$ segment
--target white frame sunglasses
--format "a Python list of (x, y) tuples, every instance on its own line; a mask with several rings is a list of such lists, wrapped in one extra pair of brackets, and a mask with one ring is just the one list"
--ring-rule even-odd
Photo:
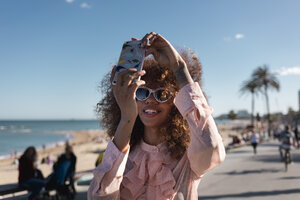
[[(151, 95), (152, 94), (157, 102), (163, 103), (168, 101), (173, 95), (171, 94), (172, 90), (165, 88), (158, 88), (154, 90), (144, 86), (140, 86), (136, 91), (136, 99), (140, 101), (144, 101), (148, 99)], [(162, 100), (161, 95), (166, 91), (167, 91), (167, 95), (166, 99)], [(146, 90), (146, 92), (143, 91), (146, 94), (141, 94), (142, 91), (141, 90)], [(143, 99), (142, 95), (146, 96)], [(159, 94), (158, 91), (161, 91)], [(159, 95), (160, 93), (160, 97)]]

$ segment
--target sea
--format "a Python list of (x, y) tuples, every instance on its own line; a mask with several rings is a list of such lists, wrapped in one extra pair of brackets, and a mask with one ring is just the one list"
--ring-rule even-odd
[[(2, 159), (9, 158), (12, 154), (17, 155), (22, 154), (25, 149), (29, 146), (33, 146), (38, 149), (50, 147), (58, 145), (63, 145), (67, 141), (72, 139), (74, 137), (70, 134), (66, 133), (71, 131), (88, 130), (102, 130), (99, 120), (17, 120), (1, 121), (0, 119), (0, 160)], [(240, 123), (240, 122), (228, 120), (216, 120), (216, 124), (229, 124)], [(60, 133), (64, 131), (64, 134)]]
[[(72, 139), (73, 136), (66, 133), (71, 131), (88, 130), (97, 130), (102, 129), (99, 120), (10, 120), (8, 121), (0, 121), (0, 160), (10, 157), (13, 153), (14, 154), (20, 155), (28, 146), (34, 146), (38, 149), (40, 149), (63, 144), (67, 141)], [(65, 134), (61, 134), (62, 131)]]

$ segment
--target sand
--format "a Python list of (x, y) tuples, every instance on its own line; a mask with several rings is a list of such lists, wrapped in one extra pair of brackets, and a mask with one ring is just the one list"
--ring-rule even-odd
[[(61, 132), (63, 134), (73, 134), (74, 138), (70, 143), (73, 147), (73, 151), (77, 157), (76, 170), (78, 172), (94, 169), (96, 160), (99, 152), (103, 151), (106, 147), (107, 143), (107, 138), (104, 130), (89, 130), (87, 131)], [(38, 156), (39, 162), (38, 167), (42, 172), (46, 178), (52, 171), (53, 162), (57, 160), (58, 156), (64, 152), (64, 146), (57, 146), (55, 147), (47, 148), (38, 152)], [(13, 158), (8, 159), (0, 160), (0, 185), (5, 184), (14, 183), (18, 183), (18, 165), (15, 163)], [(51, 162), (50, 164), (45, 163), (43, 164), (40, 163), (42, 159), (47, 157), (49, 155)]]
[[(71, 134), (75, 137), (71, 142), (74, 152), (77, 157), (76, 172), (80, 172), (94, 169), (96, 160), (100, 152), (106, 149), (108, 139), (104, 130), (89, 130), (87, 131), (61, 132), (63, 134)], [(0, 185), (5, 184), (14, 183), (18, 183), (18, 165), (14, 163), (14, 159), (10, 158), (11, 159), (0, 160)], [(38, 156), (40, 161), (45, 157), (49, 156), (52, 161), (50, 164), (39, 164), (38, 167), (43, 173), (46, 178), (52, 171), (53, 161), (56, 161), (58, 156), (64, 152), (64, 146), (58, 146), (56, 147), (48, 148), (44, 150), (39, 151)], [(242, 131), (241, 129), (237, 129), (237, 126), (241, 126), (242, 122), (240, 125), (219, 125), (218, 129), (223, 139), (225, 145), (229, 144), (232, 140), (231, 135), (239, 135)]]

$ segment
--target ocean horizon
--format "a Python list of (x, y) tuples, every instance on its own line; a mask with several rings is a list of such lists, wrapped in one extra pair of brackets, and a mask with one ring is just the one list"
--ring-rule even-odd
[(61, 132), (75, 131), (86, 130), (96, 130), (102, 129), (99, 120), (80, 120), (73, 119), (69, 120), (0, 120), (0, 159), (10, 158), (11, 154), (15, 154), (19, 155), (29, 146), (33, 146), (38, 149), (40, 149), (63, 144), (67, 141), (73, 139), (73, 136), (69, 134), (61, 134)]
[[(15, 154), (19, 155), (29, 146), (33, 146), (39, 149), (50, 147), (63, 144), (67, 141), (73, 139), (73, 136), (69, 134), (62, 134), (61, 132), (75, 131), (86, 130), (99, 130), (103, 129), (99, 121), (95, 119), (89, 120), (88, 119), (84, 120), (73, 119), (63, 120), (47, 120), (45, 119), (35, 120), (29, 119), (31, 120), (0, 120), (0, 160), (11, 157), (11, 154)], [(234, 124), (237, 122), (230, 120), (215, 120), (217, 124), (221, 125), (228, 124)]]

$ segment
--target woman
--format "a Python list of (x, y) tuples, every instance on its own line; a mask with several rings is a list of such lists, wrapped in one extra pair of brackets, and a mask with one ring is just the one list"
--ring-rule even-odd
[(29, 199), (36, 199), (41, 190), (46, 184), (46, 183), (42, 174), (41, 171), (36, 168), (37, 154), (36, 150), (33, 146), (29, 146), (25, 151), (19, 160), (19, 185), (31, 191), (31, 193), (29, 197)]
[[(208, 105), (199, 85), (196, 81), (200, 81), (201, 75), (201, 64), (194, 54), (184, 51), (180, 55), (166, 39), (160, 35), (153, 32), (145, 35), (142, 41), (142, 45), (146, 50), (146, 56), (152, 54), (154, 58), (146, 59), (143, 67), (145, 71), (138, 72), (134, 69), (130, 69), (119, 74), (116, 85), (111, 86), (107, 81), (103, 81), (103, 91), (106, 91), (106, 95), (99, 104), (99, 111), (102, 116), (102, 123), (108, 130), (108, 134), (113, 138), (109, 143), (105, 152), (102, 162), (94, 171), (94, 178), (90, 185), (87, 199), (198, 199), (197, 187), (203, 174), (221, 163), (225, 157), (224, 147), (211, 114), (212, 110)], [(142, 80), (132, 83), (132, 80), (142, 75)], [(115, 69), (114, 67), (111, 77), (114, 77)]]

